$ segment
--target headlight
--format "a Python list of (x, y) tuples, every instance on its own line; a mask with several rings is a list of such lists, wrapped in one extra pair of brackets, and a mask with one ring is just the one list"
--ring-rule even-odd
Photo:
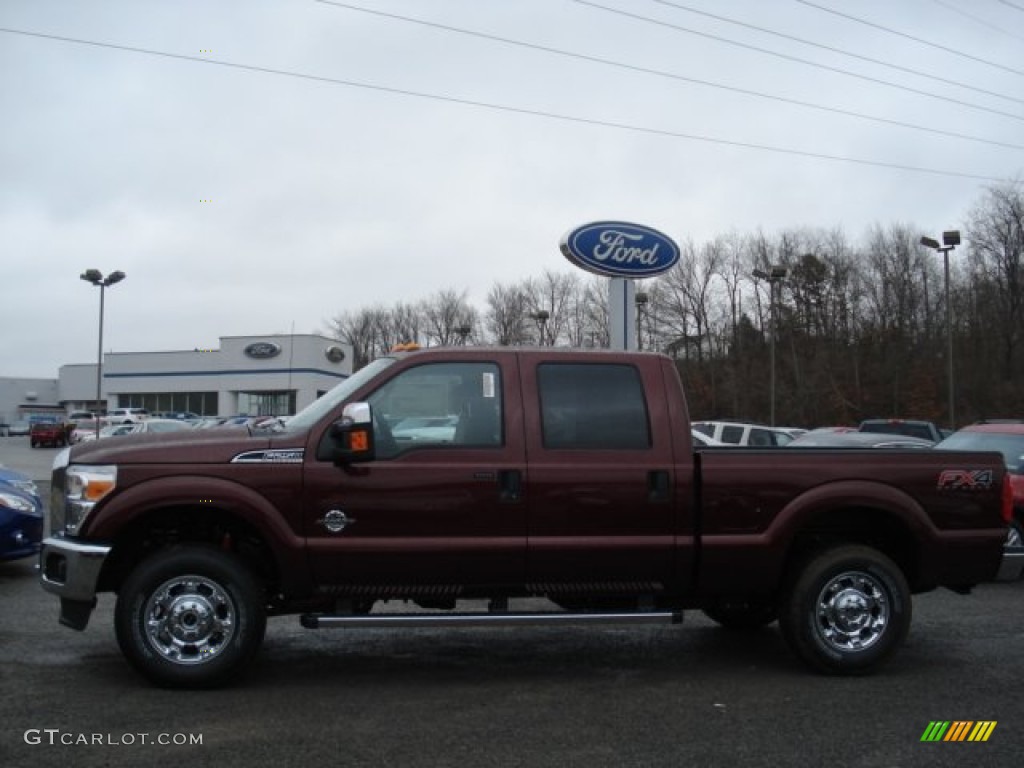
[(28, 480), (16, 480), (11, 482), (12, 485), (22, 491), (36, 497), (39, 496), (38, 488), (35, 482)]
[(73, 465), (68, 468), (66, 474), (65, 494), (66, 502), (65, 533), (73, 535), (77, 533), (81, 525), (97, 503), (116, 488), (117, 466), (95, 466)]
[(21, 513), (37, 515), (37, 509), (31, 502), (19, 496), (0, 492), (0, 505)]

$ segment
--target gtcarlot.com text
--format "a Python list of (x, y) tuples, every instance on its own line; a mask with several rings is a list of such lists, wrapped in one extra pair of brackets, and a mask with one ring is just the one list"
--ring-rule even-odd
[(47, 728), (26, 730), (23, 737), (26, 744), (52, 746), (126, 746), (141, 745), (164, 746), (194, 746), (203, 744), (203, 735), (187, 733), (90, 733), (66, 731), (60, 729)]

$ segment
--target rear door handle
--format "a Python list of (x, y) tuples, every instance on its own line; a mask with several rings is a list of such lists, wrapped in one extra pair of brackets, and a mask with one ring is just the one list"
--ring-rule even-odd
[(648, 500), (654, 502), (666, 502), (671, 500), (671, 492), (670, 473), (666, 470), (650, 470), (647, 475), (648, 493)]
[(499, 497), (500, 501), (510, 503), (517, 502), (521, 499), (522, 485), (522, 476), (520, 470), (502, 470), (498, 472), (499, 478)]

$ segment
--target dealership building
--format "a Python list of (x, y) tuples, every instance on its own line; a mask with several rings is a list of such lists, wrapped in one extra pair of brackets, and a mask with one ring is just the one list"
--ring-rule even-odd
[[(151, 411), (192, 412), (201, 415), (290, 415), (309, 404), (351, 374), (352, 354), (349, 346), (326, 336), (286, 335), (221, 337), (218, 348), (174, 351), (111, 353), (104, 354), (100, 390), (100, 410), (123, 407), (141, 407)], [(57, 380), (0, 378), (0, 423), (59, 419), (74, 410), (97, 410), (97, 367), (94, 363), (61, 365)]]

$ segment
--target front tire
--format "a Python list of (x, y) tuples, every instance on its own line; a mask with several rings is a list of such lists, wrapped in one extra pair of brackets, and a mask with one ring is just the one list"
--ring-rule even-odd
[(222, 684), (240, 673), (258, 651), (265, 633), (266, 619), (262, 589), (249, 570), (233, 555), (204, 546), (183, 546), (164, 550), (143, 561), (120, 588), (115, 611), (115, 627), (118, 643), (124, 655), (135, 668), (156, 684), (169, 687), (207, 688)]
[(809, 560), (798, 574), (782, 601), (779, 620), (783, 635), (794, 652), (807, 664), (818, 671), (830, 674), (851, 675), (868, 673), (887, 660), (902, 643), (908, 633), (912, 614), (911, 594), (903, 573), (893, 561), (877, 550), (861, 545), (847, 545), (824, 551)]

